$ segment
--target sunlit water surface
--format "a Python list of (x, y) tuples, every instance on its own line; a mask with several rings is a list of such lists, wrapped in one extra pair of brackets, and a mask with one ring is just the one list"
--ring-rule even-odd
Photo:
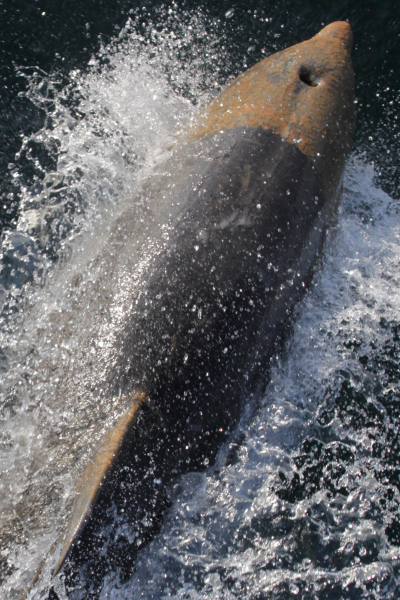
[[(398, 451), (400, 324), (399, 280), (400, 220), (396, 203), (374, 185), (374, 168), (353, 155), (347, 169), (337, 223), (329, 233), (325, 253), (312, 284), (293, 321), (293, 330), (282, 356), (272, 359), (271, 380), (257, 406), (249, 405), (237, 430), (220, 451), (215, 465), (200, 473), (189, 473), (170, 484), (171, 507), (166, 513), (161, 532), (140, 552), (130, 581), (121, 583), (118, 571), (105, 578), (100, 598), (177, 598), (181, 599), (230, 598), (397, 598), (399, 593), (399, 488)], [(47, 120), (43, 130), (24, 140), (22, 150), (10, 168), (24, 200), (18, 227), (3, 234), (0, 298), (2, 306), (1, 342), (0, 501), (0, 560), (2, 597), (16, 598), (64, 530), (77, 479), (97, 441), (119, 413), (119, 398), (104, 398), (96, 385), (97, 374), (106, 368), (109, 326), (96, 311), (97, 277), (105, 271), (94, 259), (107, 242), (111, 223), (130, 205), (142, 180), (169, 154), (180, 129), (188, 124), (196, 111), (192, 99), (206, 100), (205, 90), (219, 91), (215, 73), (229, 61), (221, 52), (221, 43), (207, 33), (199, 15), (187, 23), (143, 39), (129, 23), (118, 40), (92, 59), (88, 73), (73, 72), (67, 89), (34, 68), (20, 72), (29, 81), (29, 95), (46, 110)], [(84, 592), (67, 588), (62, 574), (52, 581), (51, 574), (58, 552), (57, 546), (30, 598), (47, 598), (51, 584), (60, 598), (85, 598)], [(112, 280), (100, 283), (111, 291), (116, 315), (135, 280), (132, 274), (114, 288)], [(25, 165), (38, 172), (33, 185), (24, 185)], [(42, 153), (57, 158), (56, 166), (43, 167)], [(120, 534), (129, 537), (132, 524), (123, 521)], [(185, 69), (180, 59), (183, 46), (186, 53)]]

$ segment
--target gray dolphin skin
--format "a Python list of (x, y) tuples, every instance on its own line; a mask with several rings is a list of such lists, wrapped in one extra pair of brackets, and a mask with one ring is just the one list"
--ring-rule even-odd
[[(350, 56), (352, 41), (350, 25), (343, 22), (331, 24), (310, 40), (269, 57), (235, 79), (202, 113), (180, 140), (172, 155), (145, 181), (128, 214), (122, 216), (114, 226), (102, 258), (110, 271), (128, 249), (136, 257), (131, 266), (137, 273), (137, 288), (126, 300), (121, 325), (114, 337), (112, 359), (105, 373), (100, 374), (102, 393), (121, 397), (125, 407), (122, 417), (100, 442), (81, 479), (63, 541), (55, 548), (59, 558), (55, 572), (88, 556), (96, 562), (99, 553), (95, 527), (107, 514), (107, 503), (122, 503), (121, 480), (129, 488), (127, 514), (139, 522), (147, 515), (160, 520), (165, 503), (164, 489), (172, 476), (208, 465), (240, 418), (245, 400), (264, 389), (270, 358), (282, 342), (293, 310), (309, 283), (339, 199), (344, 165), (350, 151), (355, 122), (354, 78)], [(129, 547), (119, 562), (134, 563), (135, 552)], [(98, 557), (97, 568), (105, 574), (112, 566), (112, 558), (102, 564)]]

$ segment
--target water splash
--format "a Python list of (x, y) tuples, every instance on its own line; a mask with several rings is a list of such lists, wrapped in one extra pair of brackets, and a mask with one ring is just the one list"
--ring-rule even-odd
[(134, 11), (117, 38), (106, 48), (102, 47), (90, 61), (85, 71), (74, 70), (66, 83), (56, 74), (50, 75), (36, 67), (20, 68), (17, 74), (26, 80), (27, 92), (22, 92), (43, 114), (43, 127), (34, 134), (23, 138), (21, 148), (9, 168), (20, 199), (20, 215), (16, 231), (7, 230), (3, 236), (6, 250), (0, 280), (5, 289), (19, 288), (38, 271), (36, 263), (20, 269), (21, 256), (30, 248), (37, 262), (41, 258), (68, 258), (72, 251), (74, 239), (78, 234), (92, 229), (94, 224), (104, 218), (104, 212), (118, 210), (119, 203), (134, 195), (138, 183), (155, 164), (164, 157), (183, 125), (187, 125), (194, 113), (194, 105), (201, 104), (208, 95), (220, 90), (222, 80), (219, 71), (228, 69), (229, 59), (222, 49), (224, 36), (217, 23), (206, 18), (200, 10), (189, 14), (175, 7), (156, 9), (154, 22), (148, 19), (142, 25), (140, 10)]
[[(219, 89), (214, 73), (224, 55), (214, 49), (221, 43), (216, 34), (211, 34), (201, 13), (190, 14), (160, 8), (161, 29), (149, 24), (146, 31), (140, 31), (139, 14), (134, 14), (118, 38), (92, 58), (85, 72), (73, 71), (67, 83), (36, 68), (20, 69), (20, 76), (27, 80), (27, 95), (44, 113), (43, 126), (38, 132), (23, 139), (21, 150), (9, 167), (22, 201), (17, 229), (3, 231), (0, 261), (0, 332), (0, 437), (1, 455), (0, 504), (0, 587), (5, 598), (19, 597), (45, 556), (49, 560), (35, 594), (46, 596), (50, 585), (52, 561), (48, 552), (63, 531), (79, 473), (102, 433), (119, 414), (121, 398), (109, 398), (98, 386), (99, 373), (107, 367), (107, 332), (110, 328), (103, 302), (111, 302), (115, 314), (124, 298), (124, 291), (135, 283), (128, 278), (117, 288), (105, 271), (100, 257), (114, 223), (132, 204), (142, 181), (158, 162), (168, 156), (183, 124), (187, 125), (196, 110), (193, 99), (200, 101), (205, 88)], [(96, 275), (100, 277), (102, 292), (97, 288)], [(182, 51), (187, 59), (182, 70)]]

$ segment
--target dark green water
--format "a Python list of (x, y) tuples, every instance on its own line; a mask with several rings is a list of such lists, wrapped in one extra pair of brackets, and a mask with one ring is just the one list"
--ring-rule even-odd
[[(32, 598), (131, 598), (250, 598), (256, 600), (296, 598), (321, 600), (400, 597), (400, 367), (400, 277), (399, 273), (400, 119), (400, 18), (397, 2), (207, 2), (51, 1), (0, 1), (2, 34), (0, 60), (0, 180), (2, 241), (0, 302), (4, 304), (1, 325), (1, 450), (4, 454), (0, 507), (2, 516), (4, 498), (17, 498), (8, 491), (8, 461), (14, 462), (9, 432), (23, 411), (36, 415), (34, 399), (26, 410), (15, 389), (34, 367), (20, 367), (19, 358), (12, 363), (10, 350), (21, 338), (29, 348), (29, 313), (25, 310), (23, 289), (34, 281), (40, 287), (59, 259), (67, 262), (69, 255), (68, 236), (84, 229), (101, 204), (132, 189), (129, 172), (139, 172), (152, 148), (151, 127), (143, 132), (150, 140), (142, 153), (140, 127), (126, 127), (135, 142), (125, 141), (125, 108), (117, 103), (125, 88), (130, 92), (124, 99), (142, 119), (146, 108), (134, 98), (164, 76), (170, 100), (174, 93), (190, 116), (185, 100), (196, 106), (198, 96), (220, 88), (227, 80), (269, 54), (310, 37), (333, 20), (348, 19), (354, 32), (353, 62), (356, 75), (358, 115), (352, 165), (348, 171), (338, 227), (330, 240), (323, 268), (301, 309), (291, 344), (273, 366), (273, 379), (259, 414), (248, 421), (208, 474), (187, 476), (170, 491), (172, 507), (163, 528), (147, 551), (142, 548), (137, 567), (128, 558), (143, 544), (136, 541), (119, 516), (110, 535), (110, 556), (104, 560), (76, 561), (54, 586), (47, 571)], [(13, 558), (13, 541), (0, 548), (0, 582), (6, 598), (25, 558)], [(43, 210), (43, 224), (30, 230), (21, 224), (25, 213)], [(146, 56), (139, 78), (132, 59), (125, 71), (122, 55)], [(109, 87), (99, 114), (92, 113), (89, 105)], [(34, 531), (28, 522), (24, 534), (17, 530), (21, 547)], [(154, 124), (156, 135), (164, 130), (166, 115)], [(99, 145), (85, 139), (86, 125)], [(136, 45), (127, 38), (132, 34), (142, 36)], [(39, 415), (32, 431), (44, 427)], [(161, 43), (155, 31), (170, 41)], [(24, 447), (23, 435), (14, 447)], [(171, 116), (176, 117), (176, 106), (171, 104)], [(126, 160), (120, 171), (119, 154)], [(127, 18), (133, 21), (127, 34)], [(144, 106), (152, 98), (144, 94)]]

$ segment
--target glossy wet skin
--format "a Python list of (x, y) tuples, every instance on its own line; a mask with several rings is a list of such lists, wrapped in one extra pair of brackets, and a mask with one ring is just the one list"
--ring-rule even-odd
[[(104, 264), (104, 271), (119, 273), (121, 263), (135, 271), (150, 247), (157, 248), (127, 302), (123, 322), (115, 337), (113, 357), (105, 379), (98, 384), (108, 389), (110, 396), (123, 393), (132, 429), (120, 423), (106, 437), (113, 442), (102, 446), (93, 458), (95, 468), (86, 470), (80, 487), (89, 500), (82, 504), (77, 499), (65, 538), (60, 567), (88, 518), (101, 483), (112, 482), (102, 495), (117, 505), (120, 500), (118, 477), (124, 476), (117, 459), (118, 449), (134, 479), (126, 518), (137, 521), (141, 504), (160, 515), (160, 507), (154, 508), (152, 487), (135, 483), (134, 477), (145, 478), (147, 466), (143, 438), (149, 446), (163, 485), (174, 474), (202, 466), (205, 459), (211, 460), (240, 416), (244, 398), (264, 384), (269, 358), (284, 336), (288, 317), (309, 281), (337, 200), (343, 165), (350, 149), (354, 120), (354, 81), (350, 58), (351, 33), (347, 24), (333, 24), (309, 41), (267, 58), (234, 81), (209, 107), (170, 158), (143, 187), (129, 210), (114, 227), (108, 246), (97, 261)], [(119, 558), (118, 549), (114, 557), (101, 556), (92, 533), (108, 512), (99, 508), (72, 559), (77, 564), (83, 560), (95, 562), (97, 572), (105, 574)], [(140, 423), (141, 407), (130, 410), (129, 403), (139, 392), (144, 396), (152, 416)], [(136, 547), (128, 554), (127, 571), (132, 568)], [(143, 459), (133, 470), (132, 455)], [(119, 285), (116, 275), (111, 286)], [(108, 290), (98, 292), (107, 298)]]

